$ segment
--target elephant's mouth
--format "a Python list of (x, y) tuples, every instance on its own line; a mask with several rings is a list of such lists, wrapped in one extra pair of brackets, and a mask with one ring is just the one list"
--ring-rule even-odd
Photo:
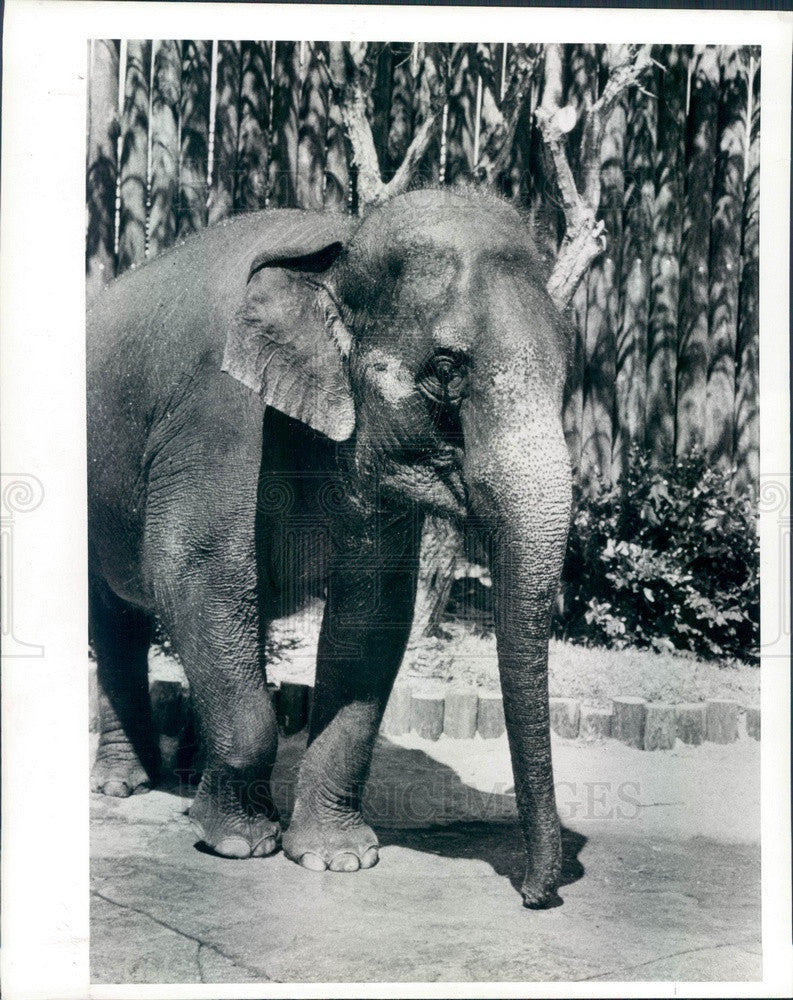
[(402, 456), (388, 459), (382, 463), (378, 477), (383, 498), (408, 500), (417, 504), (427, 512), (458, 520), (464, 519), (468, 510), (468, 493), (462, 474), (462, 450), (457, 448), (448, 448), (429, 454)]

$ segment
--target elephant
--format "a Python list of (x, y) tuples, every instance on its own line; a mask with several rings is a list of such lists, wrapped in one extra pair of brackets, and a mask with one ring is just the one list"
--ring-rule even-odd
[[(100, 738), (91, 789), (120, 797), (149, 788), (157, 777), (158, 757), (148, 696), (147, 654), (155, 621), (160, 623), (185, 667), (201, 735), (205, 765), (188, 815), (205, 846), (228, 858), (260, 857), (279, 851), (308, 869), (348, 872), (371, 868), (378, 860), (378, 838), (361, 813), (361, 797), (382, 717), (405, 650), (412, 622), (423, 517), (431, 513), (489, 533), (497, 652), (519, 819), (526, 851), (523, 905), (539, 908), (558, 902), (562, 852), (552, 773), (547, 671), (550, 618), (564, 557), (571, 503), (571, 470), (560, 416), (570, 341), (568, 325), (546, 292), (543, 262), (521, 212), (493, 193), (442, 188), (410, 190), (371, 209), (361, 217), (278, 208), (240, 215), (202, 231), (111, 283), (89, 310), (87, 322), (89, 621), (100, 687)], [(325, 597), (309, 732), (289, 825), (283, 830), (268, 786), (277, 750), (277, 722), (266, 680), (267, 625), (310, 595)]]

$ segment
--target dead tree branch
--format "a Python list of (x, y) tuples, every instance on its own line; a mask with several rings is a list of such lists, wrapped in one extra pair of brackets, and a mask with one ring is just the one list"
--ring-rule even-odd
[(384, 184), (382, 179), (371, 127), (367, 115), (367, 94), (363, 85), (361, 72), (357, 70), (345, 87), (341, 105), (342, 118), (352, 151), (352, 163), (357, 169), (357, 184), (358, 196), (361, 204), (375, 204), (383, 200)]
[(544, 101), (534, 114), (555, 170), (566, 223), (566, 231), (547, 287), (553, 301), (560, 310), (565, 309), (570, 302), (577, 286), (594, 259), (606, 248), (606, 237), (603, 223), (596, 218), (600, 195), (600, 150), (606, 123), (613, 106), (628, 87), (636, 85), (641, 75), (652, 63), (647, 46), (629, 53), (626, 60), (615, 66), (600, 97), (585, 114), (581, 150), (583, 193), (579, 192), (567, 157), (565, 135), (576, 123), (568, 108), (560, 108)]
[(415, 134), (398, 169), (388, 183), (383, 182), (367, 107), (373, 73), (373, 63), (371, 52), (351, 53), (343, 79), (339, 79), (338, 54), (331, 53), (331, 61), (336, 63), (330, 79), (339, 93), (342, 117), (352, 151), (352, 163), (358, 168), (358, 194), (361, 205), (378, 205), (408, 189), (416, 168), (432, 140), (438, 116), (443, 104), (443, 94), (439, 89), (433, 94), (430, 112)]

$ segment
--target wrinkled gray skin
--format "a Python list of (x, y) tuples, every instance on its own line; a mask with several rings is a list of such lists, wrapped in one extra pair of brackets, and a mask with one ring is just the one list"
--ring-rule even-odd
[(377, 836), (361, 817), (359, 803), (378, 727), (405, 648), (412, 616), (422, 513), (429, 511), (476, 523), (490, 531), (499, 663), (518, 805), (527, 853), (524, 902), (539, 907), (556, 899), (562, 851), (552, 781), (547, 684), (547, 637), (568, 527), (571, 472), (559, 417), (568, 337), (547, 295), (527, 229), (514, 209), (488, 196), (423, 190), (398, 197), (363, 220), (286, 210), (246, 215), (200, 235), (112, 285), (89, 316), (88, 371), (91, 623), (102, 694), (101, 739), (92, 788), (115, 796), (147, 788), (158, 767), (147, 696), (146, 657), (153, 614), (159, 616), (183, 662), (197, 707), (206, 755), (205, 770), (190, 814), (202, 840), (222, 856), (265, 856), (278, 848), (282, 831), (267, 788), (277, 743), (276, 721), (266, 687), (262, 649), (267, 622), (308, 594), (327, 591), (309, 741), (283, 851), (306, 868), (351, 871), (377, 863)]

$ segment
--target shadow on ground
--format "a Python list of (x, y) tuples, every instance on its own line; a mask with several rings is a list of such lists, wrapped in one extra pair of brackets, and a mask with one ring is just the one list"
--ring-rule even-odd
[[(477, 859), (488, 863), (498, 875), (508, 879), (518, 894), (525, 874), (525, 861), (521, 833), (517, 824), (501, 824), (461, 821), (441, 826), (437, 825), (424, 829), (387, 829), (378, 831), (382, 847), (398, 846), (450, 859)], [(562, 833), (563, 861), (561, 887), (569, 886), (583, 877), (586, 870), (577, 857), (587, 841), (587, 837), (563, 827)], [(563, 901), (559, 899), (554, 905), (561, 905)]]
[[(518, 894), (525, 874), (525, 856), (521, 831), (518, 825), (514, 795), (500, 790), (503, 785), (496, 782), (489, 790), (483, 791), (465, 784), (454, 770), (419, 749), (403, 747), (381, 736), (378, 741), (374, 764), (364, 803), (365, 817), (376, 830), (382, 847), (397, 846), (451, 859), (480, 860), (490, 865), (497, 874), (508, 879)], [(283, 742), (273, 781), (274, 796), (285, 828), (293, 809), (298, 767), (306, 746), (303, 736)], [(561, 886), (567, 886), (583, 877), (585, 870), (578, 857), (587, 840), (581, 833), (562, 827), (563, 860)], [(178, 775), (170, 774), (159, 784), (159, 790), (182, 797), (193, 796), (198, 774), (191, 767), (187, 755), (181, 755)], [(200, 853), (213, 853), (198, 841), (194, 846)], [(562, 899), (558, 897), (552, 906), (562, 905)]]

